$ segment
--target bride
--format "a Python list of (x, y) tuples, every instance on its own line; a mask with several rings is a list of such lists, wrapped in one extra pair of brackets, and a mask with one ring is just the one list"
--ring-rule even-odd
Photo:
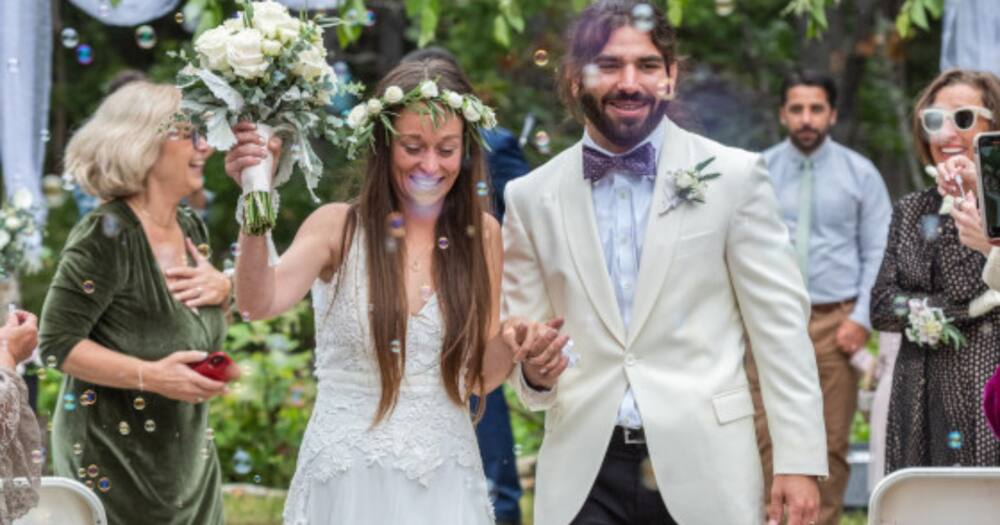
[[(493, 515), (468, 406), (469, 395), (483, 396), (501, 384), (519, 362), (515, 380), (550, 389), (568, 364), (560, 351), (568, 338), (558, 334), (559, 322), (537, 324), (517, 319), (499, 322), (502, 245), (499, 223), (483, 210), (487, 192), (478, 129), (494, 124), (493, 112), (476, 98), (462, 72), (443, 60), (430, 60), (399, 64), (378, 84), (378, 97), (355, 109), (347, 120), (360, 151), (368, 151), (363, 190), (356, 202), (328, 204), (311, 213), (278, 263), (269, 267), (266, 238), (241, 234), (236, 274), (237, 305), (250, 319), (270, 318), (294, 306), (311, 289), (316, 322), (318, 396), (300, 451), (284, 512), (285, 524), (492, 524)], [(240, 143), (226, 155), (226, 173), (238, 182), (241, 169), (265, 157), (265, 145), (249, 123), (240, 123), (235, 129)]]

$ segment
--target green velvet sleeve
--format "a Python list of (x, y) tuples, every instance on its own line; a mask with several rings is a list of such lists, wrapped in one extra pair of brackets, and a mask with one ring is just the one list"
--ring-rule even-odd
[(71, 232), (60, 258), (56, 273), (44, 302), (40, 323), (39, 342), (44, 361), (48, 364), (53, 356), (60, 368), (67, 355), (80, 341), (89, 338), (92, 329), (107, 309), (127, 278), (126, 251), (130, 244), (125, 237), (135, 234), (130, 230), (109, 232), (107, 226), (102, 227), (103, 220), (118, 221), (117, 217), (109, 211), (96, 211), (83, 218)]

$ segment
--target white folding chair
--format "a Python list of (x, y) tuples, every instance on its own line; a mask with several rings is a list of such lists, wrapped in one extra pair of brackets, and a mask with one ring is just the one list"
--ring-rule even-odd
[(868, 517), (868, 525), (930, 525), (951, 524), (974, 525), (995, 525), (1000, 522), (1000, 468), (964, 467), (944, 467), (940, 468), (910, 468), (897, 471), (884, 478), (875, 488), (871, 496)]
[(55, 477), (43, 477), (40, 484), (39, 505), (22, 518), (13, 522), (13, 525), (107, 525), (106, 513), (100, 500), (94, 492), (83, 484), (72, 479)]

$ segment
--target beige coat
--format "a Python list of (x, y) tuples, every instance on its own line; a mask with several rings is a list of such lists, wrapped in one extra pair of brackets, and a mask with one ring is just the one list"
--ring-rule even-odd
[[(529, 390), (520, 376), (510, 382), (530, 409), (546, 411), (544, 440), (538, 457), (534, 522), (539, 525), (566, 525), (578, 514), (598, 474), (627, 385), (631, 384), (642, 417), (656, 479), (670, 514), (681, 524), (760, 524), (765, 517), (762, 475), (752, 419), (753, 409), (743, 364), (747, 340), (753, 345), (774, 444), (775, 472), (827, 475), (822, 403), (813, 348), (806, 329), (809, 304), (764, 162), (758, 155), (720, 145), (668, 122), (642, 253), (631, 331), (624, 329), (598, 237), (589, 182), (582, 175), (582, 146), (579, 142), (528, 175), (509, 183), (506, 190), (504, 312), (540, 321), (562, 315), (582, 361), (564, 373), (556, 390), (543, 394)], [(672, 170), (689, 168), (711, 156), (716, 159), (705, 172), (721, 172), (722, 176), (709, 182), (705, 204), (682, 202), (670, 208)]]

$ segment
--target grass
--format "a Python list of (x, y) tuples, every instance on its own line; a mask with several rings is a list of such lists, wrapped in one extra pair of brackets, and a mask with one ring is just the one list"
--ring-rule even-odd
[[(224, 497), (224, 501), (227, 519), (227, 525), (281, 525), (281, 520), (284, 498), (280, 496), (258, 496), (246, 494), (237, 495), (228, 492)], [(867, 514), (862, 511), (852, 511), (843, 515), (840, 525), (867, 525)], [(532, 525), (531, 512), (533, 497), (532, 492), (526, 492), (521, 501), (521, 505), (524, 516), (523, 525)]]

